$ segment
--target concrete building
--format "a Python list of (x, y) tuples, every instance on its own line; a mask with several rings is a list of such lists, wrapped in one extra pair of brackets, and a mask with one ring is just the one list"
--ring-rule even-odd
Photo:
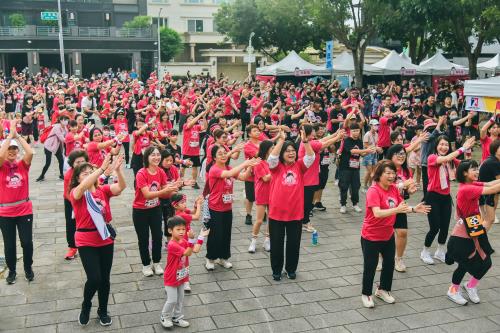
[[(155, 28), (133, 29), (122, 28), (123, 23), (139, 15), (146, 15), (147, 7), (147, 0), (61, 0), (66, 69), (67, 74), (79, 76), (88, 76), (92, 73), (104, 72), (108, 68), (135, 69), (141, 76), (147, 75), (154, 69), (157, 37)], [(0, 69), (9, 72), (14, 66), (18, 71), (26, 67), (33, 73), (39, 72), (40, 67), (45, 67), (61, 69), (60, 63), (57, 21), (42, 20), (45, 12), (53, 13), (57, 11), (57, 0), (10, 0), (0, 2)], [(11, 14), (20, 14), (24, 17), (25, 25), (13, 26)]]

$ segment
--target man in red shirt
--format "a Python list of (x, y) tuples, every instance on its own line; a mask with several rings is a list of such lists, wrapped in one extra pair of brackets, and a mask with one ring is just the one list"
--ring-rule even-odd
[[(244, 155), (247, 160), (254, 158), (258, 155), (259, 148), (260, 142), (259, 138), (261, 134), (261, 132), (256, 124), (252, 124), (246, 127), (246, 132), (249, 139), (244, 146)], [(246, 214), (245, 225), (252, 225), (252, 217), (251, 212), (255, 200), (254, 177), (253, 174), (245, 180), (245, 202)]]

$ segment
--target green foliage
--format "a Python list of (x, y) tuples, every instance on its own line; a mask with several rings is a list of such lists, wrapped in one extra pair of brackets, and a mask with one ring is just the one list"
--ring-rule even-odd
[(26, 20), (23, 14), (19, 13), (13, 13), (8, 16), (10, 26), (19, 27), (24, 27), (26, 24)]
[(179, 34), (175, 30), (165, 27), (160, 29), (160, 37), (161, 57), (162, 61), (169, 61), (177, 55), (183, 50), (183, 43), (181, 38)]
[(124, 28), (143, 28), (150, 27), (152, 23), (151, 22), (151, 18), (148, 16), (136, 16), (130, 21), (125, 22), (123, 25)]

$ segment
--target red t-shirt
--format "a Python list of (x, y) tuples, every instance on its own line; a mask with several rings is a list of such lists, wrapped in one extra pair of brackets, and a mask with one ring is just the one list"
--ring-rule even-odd
[(183, 129), (183, 134), (182, 151), (183, 155), (192, 156), (200, 156), (199, 134), (201, 130), (201, 125), (193, 125), (190, 129), (187, 124), (184, 124)]
[(188, 237), (188, 233), (191, 229), (192, 215), (190, 210), (188, 209), (184, 210), (186, 211), (176, 211), (175, 215), (178, 216), (182, 217), (185, 220), (186, 224), (186, 231), (184, 235), (184, 239), (187, 241), (189, 239)]
[(98, 146), (98, 142), (89, 142), (87, 146), (87, 151), (89, 159), (89, 163), (90, 163), (98, 167), (100, 167), (102, 164), (104, 160), (106, 155), (106, 151), (103, 149), (99, 149)]
[[(11, 203), (23, 200), (29, 198), (29, 173), (30, 165), (26, 164), (23, 159), (12, 163), (5, 161), (0, 167), (1, 190), (0, 191), (0, 203)], [(23, 216), (33, 214), (32, 203), (30, 200), (13, 206), (0, 207), (0, 216), (5, 217), (12, 217)]]
[(137, 155), (141, 155), (144, 149), (148, 148), (150, 146), (152, 138), (152, 133), (148, 131), (144, 132), (142, 135), (138, 135), (136, 130), (133, 132), (134, 144), (133, 153)]
[(149, 172), (147, 168), (143, 168), (138, 171), (136, 178), (136, 182), (135, 197), (133, 203), (133, 208), (142, 209), (148, 209), (153, 208), (159, 206), (160, 202), (159, 197), (155, 198), (146, 200), (141, 190), (142, 188), (147, 187), (152, 192), (161, 190), (162, 187), (167, 184), (167, 178), (165, 172), (159, 167), (154, 175)]
[(475, 215), (480, 214), (479, 205), (479, 199), (482, 194), (484, 186), (484, 183), (480, 182), (475, 182), (473, 183), (465, 183), (459, 184), (457, 195), (457, 201), (456, 205), (457, 209), (457, 214), (463, 219)]
[(160, 134), (161, 139), (166, 138), (167, 138), (169, 134), (173, 127), (171, 122), (169, 121), (171, 120), (167, 120), (164, 124), (164, 122), (159, 123), (158, 126), (159, 136)]
[(162, 168), (166, 175), (167, 181), (168, 183), (177, 181), (180, 177), (178, 169), (174, 164), (167, 169), (168, 168)]
[(228, 165), (223, 169), (217, 166), (218, 165), (213, 165), (210, 169), (208, 177), (209, 185), (210, 189), (209, 204), (209, 208), (215, 211), (223, 212), (232, 210), (233, 194), (233, 184), (234, 180), (231, 178), (220, 178), (223, 171), (232, 169)]
[(300, 159), (291, 165), (287, 165), (279, 162), (278, 166), (270, 170), (272, 175), (270, 187), (269, 206), (269, 218), (275, 220), (284, 222), (302, 220), (304, 212), (304, 186), (303, 175), (307, 169), (302, 159)]
[(389, 118), (385, 117), (381, 117), (379, 120), (378, 141), (376, 146), (384, 148), (392, 146), (391, 145), (390, 138), (390, 131)]
[(69, 200), (70, 200), (69, 193), (69, 188), (72, 176), (73, 176), (74, 169), (73, 168), (69, 168), (64, 175), (63, 192), (64, 199)]
[[(70, 194), (70, 199), (73, 209), (76, 222), (76, 229), (96, 229), (95, 225), (87, 208), (87, 204), (84, 194), (80, 199), (76, 200), (73, 195), (73, 189)], [(87, 231), (85, 232), (75, 231), (75, 243), (77, 247), (87, 246), (94, 247), (102, 247), (113, 243), (113, 239), (109, 238), (103, 240), (97, 230), (95, 231)], [(113, 195), (110, 189), (110, 185), (106, 185), (102, 186), (99, 186), (92, 194), (97, 204), (101, 207), (101, 211), (103, 215), (105, 222), (108, 223), (112, 220), (111, 211), (109, 204), (109, 200)]]
[[(428, 158), (428, 165), (427, 169), (428, 177), (429, 181), (427, 191), (432, 192), (438, 193), (444, 195), (450, 195), (450, 181), (447, 168), (446, 169), (446, 178), (447, 188), (443, 189), (441, 187), (440, 174), (440, 170), (441, 164), (437, 164), (437, 160), (438, 156), (437, 154), (431, 154)], [(455, 170), (459, 163), (459, 160), (456, 159), (453, 161), (455, 165)]]
[(390, 239), (394, 232), (393, 228), (396, 218), (396, 214), (382, 218), (376, 218), (373, 213), (373, 207), (378, 207), (381, 209), (388, 209), (397, 207), (403, 199), (400, 194), (399, 191), (395, 185), (390, 185), (389, 190), (384, 190), (378, 183), (374, 183), (368, 190), (366, 194), (366, 211), (364, 220), (361, 231), (361, 235), (364, 239), (372, 241), (386, 241)]
[(83, 143), (84, 145), (83, 139), (83, 135), (80, 139), (76, 140), (73, 133), (69, 132), (68, 132), (65, 138), (65, 155), (68, 156), (74, 150), (79, 149), (83, 149)]
[(185, 251), (189, 246), (189, 244), (185, 239), (181, 239), (178, 243), (173, 239), (168, 242), (167, 247), (167, 261), (164, 272), (164, 286), (176, 287), (181, 285), (189, 280), (189, 273), (187, 257), (183, 255)]
[[(322, 148), (322, 143), (317, 140), (312, 140), (310, 143), (313, 150), (315, 154), (315, 159), (313, 163), (309, 168), (304, 174), (303, 178), (304, 182), (304, 186), (314, 186), (319, 184), (320, 160), (320, 152)], [(303, 158), (305, 155), (305, 147), (301, 141), (299, 148), (298, 155), (299, 158)]]
[[(256, 145), (250, 141), (249, 141), (245, 143), (244, 148), (244, 156), (246, 160), (251, 159), (255, 157), (257, 157), (259, 149), (259, 144)], [(252, 182), (254, 181), (254, 176), (252, 175), (245, 181)]]
[(125, 135), (125, 138), (121, 141), (124, 142), (130, 142), (130, 138), (128, 130), (128, 121), (125, 119), (117, 120), (119, 119), (114, 119), (110, 121), (114, 126), (116, 135), (121, 134)]
[(486, 136), (482, 139), (480, 139), (482, 151), (482, 154), (481, 163), (485, 160), (490, 156), (490, 146), (493, 141), (492, 140), (490, 136)]
[(263, 160), (253, 168), (253, 170), (255, 185), (255, 201), (257, 205), (268, 205), (269, 203), (270, 180), (266, 182), (263, 181), (262, 177), (266, 176), (271, 174), (267, 161)]

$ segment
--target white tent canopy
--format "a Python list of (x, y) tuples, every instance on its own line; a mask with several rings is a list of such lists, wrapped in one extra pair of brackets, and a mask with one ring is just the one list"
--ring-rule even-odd
[(438, 52), (430, 58), (421, 62), (419, 66), (429, 72), (429, 74), (436, 75), (455, 75), (455, 70), (457, 69), (463, 74), (468, 74), (468, 69), (463, 66), (453, 63), (447, 60), (442, 54)]
[(403, 52), (399, 54), (400, 57), (409, 62), (411, 62), (412, 61), (410, 57)]
[(464, 95), (469, 96), (494, 97), (500, 97), (500, 76), (492, 77), (487, 79), (477, 80), (466, 80), (464, 86)]
[(274, 64), (267, 66), (257, 68), (256, 73), (257, 75), (272, 76), (295, 76), (297, 70), (302, 71), (308, 75), (301, 74), (305, 76), (331, 75), (331, 71), (323, 67), (317, 66), (306, 61), (299, 56), (295, 51), (291, 51), (285, 58), (278, 62)]
[(427, 70), (421, 68), (402, 58), (396, 51), (392, 50), (385, 58), (373, 64), (372, 66), (381, 70), (380, 75), (401, 75), (403, 70), (412, 71), (412, 70), (418, 75), (423, 75), (428, 74)]
[[(344, 51), (336, 57), (333, 61), (333, 71), (335, 75), (355, 75), (354, 63), (353, 58), (351, 53)], [(364, 67), (363, 71), (365, 75), (375, 75), (381, 72), (381, 70), (373, 67), (373, 66), (364, 63)]]
[(477, 69), (483, 71), (485, 71), (500, 72), (500, 54), (496, 54), (493, 58), (485, 62), (484, 62), (477, 64)]

